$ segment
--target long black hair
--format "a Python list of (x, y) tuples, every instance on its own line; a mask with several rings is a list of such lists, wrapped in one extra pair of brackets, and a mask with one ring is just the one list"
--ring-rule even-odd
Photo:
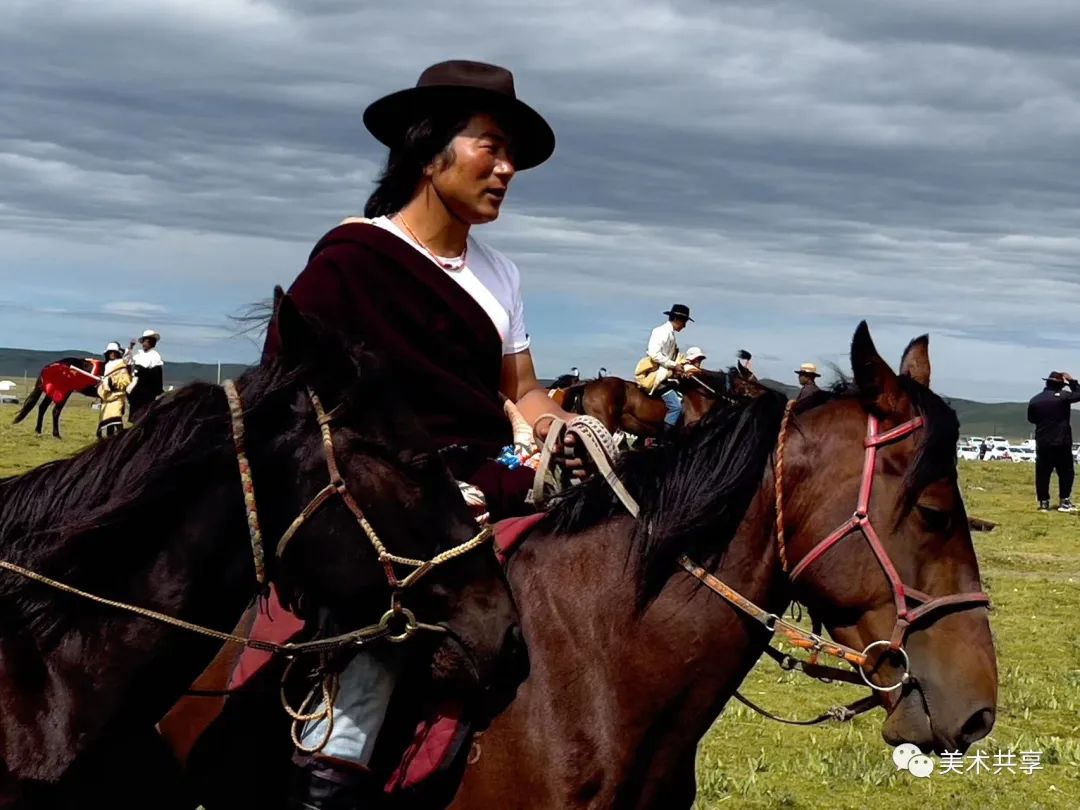
[(409, 127), (401, 143), (391, 147), (386, 165), (377, 182), (376, 187), (365, 205), (364, 215), (369, 218), (393, 215), (403, 208), (413, 197), (427, 167), (440, 155), (448, 166), (453, 160), (453, 152), (448, 148), (454, 137), (464, 130), (477, 111), (459, 108), (452, 110), (437, 110)]

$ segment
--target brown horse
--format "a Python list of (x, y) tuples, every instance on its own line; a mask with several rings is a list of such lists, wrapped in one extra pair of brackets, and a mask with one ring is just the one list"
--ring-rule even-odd
[(59, 422), (61, 413), (72, 393), (78, 393), (91, 398), (97, 399), (97, 384), (93, 383), (67, 392), (57, 402), (48, 396), (42, 397), (45, 385), (43, 378), (46, 370), (59, 364), (73, 367), (94, 375), (101, 375), (102, 361), (89, 358), (64, 357), (44, 367), (37, 377), (34, 387), (28, 395), (12, 422), (20, 423), (40, 400), (35, 431), (38, 435), (42, 433), (45, 414), (50, 404), (54, 405), (52, 418), (53, 436), (60, 439)]
[[(795, 597), (805, 604), (836, 640), (857, 649), (892, 639), (902, 651), (879, 656), (867, 678), (895, 690), (878, 693), (885, 713), (883, 736), (892, 745), (910, 741), (924, 750), (963, 750), (990, 731), (996, 714), (996, 661), (976, 559), (957, 481), (954, 446), (959, 428), (954, 412), (929, 389), (930, 367), (925, 337), (911, 342), (897, 374), (880, 358), (863, 323), (851, 344), (854, 382), (844, 393), (824, 393), (798, 406), (780, 433), (782, 397), (771, 391), (732, 409), (719, 409), (687, 432), (678, 444), (625, 455), (618, 472), (642, 505), (636, 524), (598, 482), (578, 488), (522, 544), (507, 569), (530, 652), (531, 672), (511, 706), (480, 739), (479, 757), (467, 771), (453, 808), (687, 808), (694, 801), (696, 746), (763, 651), (771, 633), (676, 566), (678, 554), (684, 551), (745, 597), (776, 615)], [(725, 529), (737, 509), (742, 484), (755, 474), (749, 506), (735, 534)], [(783, 477), (779, 486), (773, 466), (746, 458), (773, 452), (774, 443), (783, 449)], [(858, 502), (867, 519), (851, 531), (852, 507)], [(906, 613), (913, 598), (926, 602), (929, 612)], [(782, 536), (777, 539), (777, 502), (783, 503)], [(716, 433), (735, 418), (726, 441)]]
[(735, 405), (748, 399), (759, 396), (769, 390), (754, 377), (746, 377), (739, 374), (736, 369), (732, 368), (726, 371), (716, 371), (702, 370), (700, 374), (682, 380), (680, 386), (683, 408), (680, 425), (685, 428), (697, 423), (718, 405)]
[[(558, 405), (571, 412), (589, 415), (599, 419), (610, 432), (622, 431), (641, 438), (655, 438), (663, 433), (666, 408), (662, 398), (648, 394), (634, 382), (615, 377), (605, 377), (575, 384), (562, 388), (554, 388), (552, 398)], [(684, 398), (684, 417), (686, 425), (696, 421), (719, 401), (750, 394), (743, 384), (737, 383), (729, 372), (706, 372), (700, 374), (700, 383), (689, 377), (678, 380), (677, 384)]]

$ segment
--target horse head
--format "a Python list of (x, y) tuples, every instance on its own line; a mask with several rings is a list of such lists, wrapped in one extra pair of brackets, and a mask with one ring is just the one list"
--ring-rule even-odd
[(840, 642), (867, 653), (871, 681), (880, 691), (888, 717), (882, 734), (890, 744), (913, 743), (925, 750), (963, 750), (989, 733), (994, 721), (997, 691), (996, 660), (976, 557), (958, 481), (955, 458), (958, 424), (954, 411), (929, 388), (931, 369), (926, 336), (913, 340), (904, 353), (897, 375), (879, 355), (864, 322), (856, 331), (850, 351), (854, 380), (846, 392), (816, 396), (795, 411), (790, 428), (781, 434), (782, 476), (776, 485), (782, 505), (780, 549), (794, 593)]

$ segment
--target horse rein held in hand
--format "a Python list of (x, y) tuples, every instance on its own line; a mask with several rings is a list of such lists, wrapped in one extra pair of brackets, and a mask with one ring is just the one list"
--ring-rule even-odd
[[(277, 558), (281, 557), (288, 543), (307, 519), (335, 494), (340, 496), (361, 527), (377, 554), (393, 593), (390, 607), (375, 624), (334, 636), (302, 642), (277, 643), (224, 632), (189, 622), (161, 612), (92, 594), (1, 559), (0, 568), (46, 586), (93, 602), (141, 616), (175, 628), (267, 653), (293, 658), (301, 654), (324, 653), (350, 646), (362, 646), (381, 637), (393, 642), (404, 642), (417, 631), (445, 632), (445, 627), (417, 622), (414, 613), (400, 604), (400, 591), (411, 586), (437, 566), (490, 542), (493, 532), (487, 527), (466, 542), (445, 551), (426, 561), (396, 556), (388, 551), (348, 490), (340, 474), (333, 446), (331, 427), (337, 409), (327, 413), (315, 393), (310, 388), (306, 391), (316, 414), (322, 437), (324, 455), (330, 475), (330, 483), (318, 493), (286, 530), (277, 547)], [(227, 380), (222, 384), (229, 406), (232, 438), (236, 454), (257, 583), (262, 590), (267, 586), (262, 533), (256, 505), (254, 484), (246, 451), (242, 401), (233, 381)], [(403, 580), (397, 577), (393, 565), (414, 568)], [(396, 620), (403, 623), (399, 630), (390, 624)]]
[[(796, 401), (787, 402), (781, 424), (775, 454), (775, 475), (776, 537), (781, 568), (792, 584), (810, 566), (841, 540), (860, 532), (869, 544), (889, 583), (897, 614), (891, 638), (873, 641), (860, 651), (805, 630), (759, 607), (684, 555), (677, 561), (686, 571), (738, 609), (760, 623), (772, 634), (778, 633), (792, 646), (810, 651), (812, 657), (806, 663), (767, 646), (767, 652), (785, 669), (795, 669), (823, 681), (841, 680), (857, 683), (849, 671), (817, 664), (817, 655), (823, 654), (843, 660), (855, 668), (862, 682), (876, 693), (893, 692), (912, 680), (909, 657), (903, 646), (908, 629), (929, 615), (944, 608), (989, 605), (989, 598), (984, 592), (968, 592), (935, 597), (903, 584), (873, 525), (869, 513), (878, 449), (907, 438), (924, 426), (924, 418), (917, 416), (887, 431), (881, 431), (878, 417), (868, 413), (863, 472), (856, 508), (851, 518), (814, 546), (794, 567), (790, 569), (785, 541), (784, 500), (784, 452)], [(895, 684), (885, 686), (874, 683), (867, 674), (870, 652), (879, 648), (901, 656), (904, 672)], [(846, 707), (836, 707), (811, 721), (787, 721), (769, 714), (736, 692), (736, 697), (754, 710), (780, 722), (805, 725), (832, 719), (846, 720), (875, 706), (878, 701), (865, 698)], [(636, 501), (628, 511), (636, 518), (639, 512)], [(911, 608), (910, 600), (920, 603), (918, 607)]]

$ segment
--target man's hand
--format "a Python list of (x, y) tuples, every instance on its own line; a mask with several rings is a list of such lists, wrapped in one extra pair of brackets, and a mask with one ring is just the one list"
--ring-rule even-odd
[[(574, 434), (564, 433), (562, 439), (555, 446), (553, 456), (556, 464), (562, 467), (575, 478), (584, 480), (588, 474), (585, 464), (585, 459), (575, 456), (577, 438)], [(545, 442), (554, 422), (553, 418), (539, 420), (534, 430), (536, 438), (541, 445)]]
[(702, 370), (701, 368), (692, 364), (688, 364), (683, 367), (683, 373), (687, 376), (695, 376), (701, 374)]
[(1063, 380), (1067, 383), (1072, 382), (1075, 378), (1071, 374), (1062, 372)]

